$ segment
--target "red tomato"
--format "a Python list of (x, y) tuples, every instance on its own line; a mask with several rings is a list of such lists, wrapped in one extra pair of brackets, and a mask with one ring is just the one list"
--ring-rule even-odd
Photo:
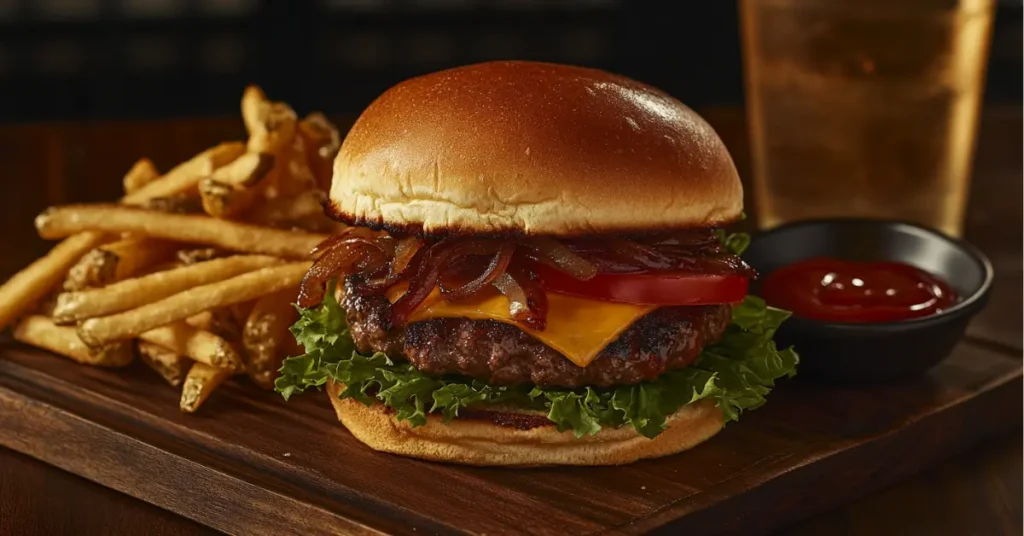
[(599, 274), (588, 280), (581, 281), (559, 271), (542, 265), (534, 266), (543, 287), (548, 291), (599, 300), (650, 305), (700, 305), (738, 303), (747, 295), (748, 278), (738, 275), (709, 275), (678, 272), (631, 274)]

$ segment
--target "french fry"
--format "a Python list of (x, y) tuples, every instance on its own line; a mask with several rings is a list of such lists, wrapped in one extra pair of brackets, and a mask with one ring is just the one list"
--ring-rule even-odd
[[(68, 269), (88, 251), (113, 238), (101, 233), (82, 228), (82, 233), (68, 233), (62, 236), (68, 238), (56, 246), (45, 256), (37, 260), (8, 279), (0, 289), (0, 329), (6, 328), (18, 317), (35, 306), (38, 300), (60, 284)], [(123, 197), (121, 202), (140, 204), (163, 195), (174, 195), (195, 186), (202, 175), (189, 184), (185, 179), (203, 171), (206, 176), (219, 166), (236, 158), (246, 149), (242, 142), (229, 142), (213, 147), (171, 170), (167, 175), (153, 180)]]
[(301, 136), (295, 136), (289, 148), (284, 151), (276, 173), (271, 175), (266, 182), (266, 196), (271, 198), (281, 196), (292, 196), (309, 190), (318, 188), (317, 180), (309, 166), (307, 158), (304, 140)]
[(199, 182), (204, 178), (209, 176), (218, 168), (236, 159), (245, 152), (245, 144), (241, 142), (226, 142), (210, 148), (200, 153), (189, 160), (178, 165), (159, 178), (128, 194), (122, 199), (122, 203), (136, 205), (143, 204), (154, 198), (167, 197), (195, 190)]
[(63, 287), (66, 292), (102, 286), (131, 277), (157, 264), (171, 260), (174, 255), (177, 245), (171, 242), (144, 238), (128, 238), (102, 245), (86, 253), (69, 271)]
[(87, 252), (108, 240), (109, 236), (96, 232), (86, 232), (69, 237), (53, 248), (48, 253), (14, 275), (0, 287), (0, 329), (4, 329), (20, 316), (30, 310), (53, 289), (59, 285), (68, 269)]
[(131, 233), (181, 242), (202, 244), (242, 252), (260, 253), (295, 259), (308, 258), (310, 252), (317, 244), (326, 239), (327, 235), (267, 228), (254, 225), (196, 215), (163, 213), (115, 205), (67, 205), (48, 209), (36, 217), (35, 224), (40, 236), (47, 239), (59, 238), (87, 230), (115, 233)]
[(126, 194), (130, 194), (140, 189), (147, 184), (158, 178), (160, 174), (151, 160), (147, 158), (141, 158), (132, 166), (123, 178), (123, 187)]
[[(272, 154), (276, 159), (276, 165), (267, 175), (260, 187), (266, 197), (274, 197), (282, 195), (292, 195), (306, 189), (316, 186), (317, 182), (309, 168), (305, 151), (303, 138), (297, 135), (298, 125), (297, 115), (286, 103), (269, 101), (257, 86), (251, 86), (243, 93), (242, 104), (242, 113), (249, 135), (247, 147), (250, 152), (259, 152)], [(238, 194), (241, 199), (237, 204), (246, 208), (253, 202), (252, 195)], [(216, 192), (222, 194), (226, 193), (224, 188), (219, 188)]]
[(297, 127), (297, 116), (288, 104), (268, 100), (262, 90), (255, 86), (250, 86), (244, 91), (241, 106), (242, 116), (249, 135), (247, 146), (249, 152), (258, 153), (262, 152), (280, 156), (287, 150), (295, 136)]
[(199, 286), (140, 307), (108, 316), (87, 319), (78, 326), (79, 336), (88, 344), (99, 345), (136, 336), (145, 331), (187, 318), (204, 310), (221, 307), (256, 299), (265, 295), (297, 286), (310, 266), (311, 262), (305, 261), (264, 268), (215, 283)]
[(265, 179), (274, 166), (275, 159), (273, 155), (268, 153), (247, 153), (229, 164), (215, 171), (212, 177), (201, 180), (199, 188), (203, 209), (212, 216), (222, 218), (232, 218), (246, 211), (259, 194)]
[(127, 365), (131, 362), (134, 355), (130, 342), (119, 342), (91, 348), (81, 341), (73, 327), (58, 326), (45, 316), (31, 315), (23, 318), (13, 330), (14, 338), (20, 342), (45, 349), (69, 358), (81, 364), (110, 367), (119, 367)]
[(297, 291), (293, 288), (265, 296), (257, 300), (245, 324), (242, 334), (243, 357), (246, 367), (246, 371), (255, 384), (265, 389), (272, 389), (274, 380), (286, 353), (292, 348), (290, 342), (295, 340), (288, 329), (298, 319), (298, 313), (291, 304), (295, 300)]
[(275, 164), (276, 158), (272, 153), (258, 153), (250, 152), (241, 156), (232, 162), (214, 171), (210, 178), (218, 182), (245, 187), (252, 187), (260, 182)]
[(250, 136), (259, 130), (264, 128), (260, 121), (261, 112), (264, 107), (269, 106), (269, 101), (262, 89), (255, 85), (251, 85), (245, 88), (241, 101), (241, 113), (244, 125)]
[(178, 251), (176, 255), (176, 260), (179, 265), (190, 265), (222, 257), (230, 256), (232, 253), (228, 251), (216, 248), (196, 248), (192, 249), (183, 249)]
[(207, 148), (161, 175), (149, 158), (138, 159), (121, 179), (125, 195), (116, 204), (60, 206), (44, 211), (35, 221), (41, 238), (65, 239), (48, 253), (0, 286), (0, 329), (13, 325), (15, 339), (59, 353), (82, 364), (123, 367), (137, 355), (172, 386), (181, 387), (180, 409), (191, 414), (231, 375), (246, 373), (262, 388), (270, 388), (283, 357), (303, 351), (288, 331), (298, 314), (290, 305), (300, 281), (311, 265), (311, 250), (342, 226), (324, 215), (322, 206), (341, 138), (337, 128), (318, 112), (299, 119), (288, 103), (272, 101), (256, 86), (247, 87), (240, 105), (248, 137), (245, 142), (226, 142)]
[(177, 322), (172, 324), (153, 329), (139, 334), (139, 339), (161, 346), (195, 361), (204, 363), (210, 366), (224, 369), (234, 372), (243, 372), (244, 365), (239, 353), (231, 343), (223, 338), (209, 332), (196, 329), (183, 322)]
[(224, 307), (200, 312), (187, 318), (186, 323), (195, 328), (211, 332), (230, 341), (238, 341), (241, 337), (242, 327), (242, 323), (237, 321), (234, 311), (229, 307)]
[(177, 387), (181, 385), (190, 361), (185, 357), (171, 350), (157, 344), (141, 339), (138, 343), (138, 351), (140, 359), (173, 387)]
[(26, 314), (35, 314), (45, 316), (52, 319), (56, 305), (57, 297), (59, 293), (55, 291), (50, 291), (43, 298), (39, 300), (33, 308), (29, 310)]
[(247, 221), (266, 226), (289, 229), (295, 228), (318, 233), (335, 233), (344, 227), (342, 223), (337, 222), (326, 216), (323, 209), (323, 204), (326, 199), (325, 194), (318, 190), (309, 189), (296, 195), (266, 198), (254, 206), (245, 215)]
[(317, 112), (308, 115), (298, 123), (298, 132), (305, 142), (308, 164), (316, 179), (319, 188), (325, 191), (329, 189), (333, 170), (333, 163), (341, 144), (341, 137), (337, 127), (326, 118), (322, 113)]
[(125, 311), (160, 300), (195, 287), (229, 279), (238, 275), (282, 263), (278, 258), (264, 256), (233, 256), (208, 261), (122, 281), (100, 288), (64, 293), (58, 296), (53, 316), (57, 323), (64, 324)]
[(282, 196), (266, 199), (246, 214), (248, 220), (263, 225), (272, 225), (303, 220), (312, 216), (323, 216), (324, 212), (323, 207), (326, 197), (320, 190), (308, 190), (292, 196)]
[(185, 380), (180, 401), (180, 410), (187, 413), (194, 413), (225, 380), (233, 374), (231, 372), (213, 367), (197, 362), (192, 365)]
[(210, 329), (215, 323), (213, 312), (206, 310), (191, 316), (185, 319), (185, 321), (188, 325), (197, 329), (214, 332)]
[(199, 195), (189, 193), (153, 198), (139, 205), (145, 209), (162, 212), (182, 214), (197, 214), (203, 212), (203, 202)]

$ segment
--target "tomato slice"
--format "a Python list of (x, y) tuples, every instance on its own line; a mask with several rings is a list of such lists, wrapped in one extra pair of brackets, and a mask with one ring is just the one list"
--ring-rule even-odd
[(678, 272), (631, 274), (599, 274), (588, 280), (581, 281), (548, 266), (536, 265), (535, 269), (544, 287), (547, 291), (606, 301), (653, 305), (702, 305), (740, 303), (748, 293), (748, 278), (736, 274), (719, 275)]

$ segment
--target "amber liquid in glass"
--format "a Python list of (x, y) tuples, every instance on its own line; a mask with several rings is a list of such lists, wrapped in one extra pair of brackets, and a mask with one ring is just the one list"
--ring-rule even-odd
[(766, 229), (792, 220), (844, 216), (910, 220), (959, 236), (967, 198), (993, 11), (993, 0), (903, 0), (892, 2), (861, 0), (741, 0), (746, 86), (759, 225)]

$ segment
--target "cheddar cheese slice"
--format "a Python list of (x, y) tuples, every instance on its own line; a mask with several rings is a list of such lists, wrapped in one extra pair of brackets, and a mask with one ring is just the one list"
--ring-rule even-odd
[[(549, 306), (546, 328), (542, 331), (531, 329), (515, 322), (510, 315), (508, 299), (499, 293), (486, 292), (468, 299), (452, 302), (443, 299), (436, 288), (428, 297), (409, 317), (410, 322), (439, 318), (467, 318), (477, 320), (488, 319), (514, 325), (561, 353), (578, 366), (585, 367), (609, 344), (638, 319), (654, 310), (656, 306), (606, 302), (553, 293), (547, 294)], [(393, 288), (387, 293), (390, 301), (395, 302), (404, 292), (405, 288)]]

